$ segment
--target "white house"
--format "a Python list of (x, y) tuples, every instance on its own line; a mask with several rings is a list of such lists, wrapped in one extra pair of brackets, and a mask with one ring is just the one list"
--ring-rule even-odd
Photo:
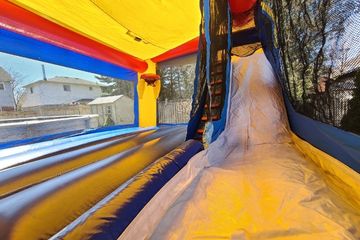
[(14, 98), (13, 92), (11, 86), (11, 78), (10, 74), (0, 67), (0, 111), (3, 111), (14, 110), (15, 107)]
[(31, 107), (49, 105), (55, 105), (70, 104), (74, 102), (78, 101), (82, 99), (94, 99), (101, 96), (102, 93), (100, 84), (94, 82), (77, 78), (63, 77), (55, 77), (50, 79), (37, 81), (24, 86), (25, 90), (24, 96), (22, 98), (22, 108)]
[(91, 114), (99, 114), (99, 125), (101, 126), (105, 125), (107, 118), (110, 117), (114, 124), (130, 124), (134, 122), (134, 101), (130, 98), (126, 96), (122, 95), (115, 96), (110, 96), (97, 98), (93, 101), (87, 104), (91, 106)]

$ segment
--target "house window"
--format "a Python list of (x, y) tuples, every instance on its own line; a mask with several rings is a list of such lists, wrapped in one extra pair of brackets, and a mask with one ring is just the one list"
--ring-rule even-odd
[(110, 115), (112, 114), (112, 107), (111, 106), (107, 106), (107, 114)]
[(4, 90), (4, 84), (2, 83), (0, 83), (0, 90)]
[(33, 94), (33, 87), (30, 87), (30, 93)]
[(65, 91), (70, 92), (71, 90), (71, 89), (70, 85), (63, 85), (64, 92)]
[(90, 86), (89, 89), (91, 92), (93, 89), (93, 87)]

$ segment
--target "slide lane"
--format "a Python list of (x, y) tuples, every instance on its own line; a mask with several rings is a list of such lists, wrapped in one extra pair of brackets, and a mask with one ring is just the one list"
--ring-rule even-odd
[[(143, 218), (139, 217), (127, 230), (127, 234), (118, 239), (180, 239), (269, 239), (286, 240), (304, 239), (308, 240), (329, 239), (360, 239), (360, 194), (358, 190), (360, 175), (335, 159), (307, 144), (305, 148), (299, 149), (298, 145), (302, 140), (294, 138), (289, 127), (281, 91), (270, 64), (263, 53), (260, 50), (250, 56), (233, 61), (232, 85), (230, 93), (230, 104), (227, 124), (223, 133), (209, 147), (192, 158), (189, 162), (161, 191), (163, 195), (159, 194), (152, 199), (143, 210)], [(331, 162), (337, 162), (335, 171), (329, 171)], [(161, 202), (161, 208), (151, 204)], [(346, 174), (337, 173), (345, 170)], [(152, 209), (157, 209), (156, 214)]]

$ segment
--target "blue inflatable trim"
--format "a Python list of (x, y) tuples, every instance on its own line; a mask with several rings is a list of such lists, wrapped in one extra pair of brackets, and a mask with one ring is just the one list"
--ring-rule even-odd
[(314, 120), (301, 114), (296, 112), (290, 102), (287, 96), (284, 96), (289, 120), (292, 131), (296, 133), (301, 138), (326, 153), (339, 160), (359, 173), (360, 173), (360, 136), (357, 135)]
[[(226, 76), (225, 95), (223, 109), (222, 108), (221, 116), (220, 120), (216, 121), (213, 122), (214, 128), (213, 134), (212, 137), (212, 142), (215, 141), (224, 130), (225, 128), (227, 118), (227, 114), (229, 102), (229, 98), (231, 81), (231, 47), (232, 35), (231, 31), (228, 31), (227, 36), (227, 48), (228, 56), (226, 70)], [(231, 29), (231, 14), (229, 6), (227, 10), (228, 24), (228, 29)], [(243, 38), (250, 41), (251, 41), (250, 37), (248, 38)]]
[[(149, 179), (149, 181), (143, 186), (141, 191), (139, 191), (120, 208), (118, 210), (116, 215), (118, 218), (110, 224), (109, 223), (101, 228), (102, 232), (95, 235), (91, 238), (95, 240), (97, 239), (101, 240), (114, 239), (108, 236), (120, 236), (121, 234), (142, 209), (161, 188), (186, 165), (189, 160), (197, 153), (202, 150), (202, 145), (199, 141), (191, 140), (186, 142), (153, 164), (138, 176), (135, 181), (142, 178)], [(132, 188), (131, 184), (127, 187)]]
[[(133, 195), (129, 197), (123, 206), (120, 206), (116, 212), (115, 217), (108, 218), (110, 221), (99, 227), (100, 231), (90, 238), (94, 240), (98, 240), (117, 239), (142, 209), (161, 188), (186, 165), (189, 160), (197, 153), (202, 150), (202, 145), (199, 141), (191, 140), (186, 142), (162, 158), (157, 161), (137, 176), (136, 179), (126, 188), (134, 188)], [(143, 178), (149, 180), (143, 185), (141, 189), (137, 189), (137, 181), (141, 182)]]
[[(53, 237), (56, 238), (62, 238), (69, 234), (74, 230), (78, 228), (84, 235), (85, 239), (100, 240), (114, 240), (118, 238), (135, 218), (144, 207), (168, 181), (180, 171), (188, 162), (193, 156), (203, 149), (202, 144), (194, 140), (190, 140), (185, 142), (163, 157), (159, 159), (145, 169), (120, 187), (102, 201), (76, 220), (71, 224)], [(92, 219), (91, 228), (96, 231), (87, 231), (86, 224), (87, 218), (91, 218), (98, 210), (100, 214)]]
[(135, 81), (137, 78), (137, 73), (131, 70), (123, 68), (107, 62), (79, 54), (69, 50), (62, 48), (24, 36), (4, 29), (0, 29), (0, 52), (11, 54), (37, 60), (85, 71), (93, 73), (125, 80)]
[(131, 70), (126, 69), (104, 61), (93, 58), (59, 47), (43, 42), (0, 28), (0, 52), (2, 52), (10, 54), (59, 65), (76, 69), (102, 75), (117, 78), (124, 80), (134, 81), (134, 124), (110, 127), (87, 131), (64, 132), (62, 133), (52, 134), (39, 137), (0, 143), (0, 149), (1, 149), (50, 140), (70, 136), (74, 134), (89, 134), (87, 133), (106, 131), (116, 129), (121, 129), (129, 127), (134, 127), (138, 126), (138, 101), (136, 88), (137, 80), (137, 73)]

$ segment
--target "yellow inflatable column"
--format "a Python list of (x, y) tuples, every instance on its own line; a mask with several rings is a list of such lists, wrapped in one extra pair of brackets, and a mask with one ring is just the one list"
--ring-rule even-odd
[(138, 106), (139, 114), (139, 127), (151, 127), (157, 125), (157, 99), (159, 95), (160, 91), (160, 87), (161, 85), (160, 80), (156, 81), (154, 84), (150, 84), (146, 83), (144, 79), (141, 79), (141, 75), (146, 74), (156, 74), (156, 64), (150, 60), (148, 60), (148, 69), (143, 73), (138, 73), (138, 83), (137, 87), (138, 95), (138, 100), (139, 108)]

